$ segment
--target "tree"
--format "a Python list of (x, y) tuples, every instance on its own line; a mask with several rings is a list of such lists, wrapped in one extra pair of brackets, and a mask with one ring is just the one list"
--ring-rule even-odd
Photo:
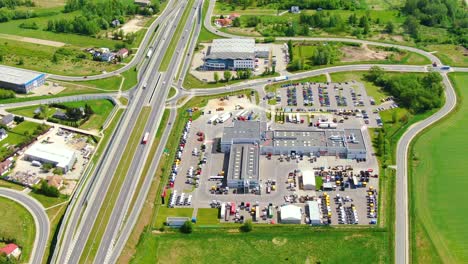
[(54, 168), (54, 165), (50, 163), (44, 163), (41, 168), (43, 171), (48, 172), (53, 168)]
[(51, 63), (57, 64), (58, 62), (58, 57), (56, 53), (54, 53), (51, 60), (53, 62)]
[(232, 25), (234, 27), (240, 27), (241, 25), (240, 20), (241, 19), (237, 17), (237, 18), (234, 19)]
[(231, 80), (232, 74), (230, 71), (226, 70), (225, 72), (224, 70), (224, 80), (227, 82), (229, 82), (230, 78)]
[(214, 79), (215, 83), (218, 83), (219, 79), (219, 75), (218, 72), (214, 72)]
[(293, 45), (292, 40), (289, 40), (287, 44), (288, 46), (289, 61), (293, 61)]
[(397, 123), (398, 119), (397, 121), (398, 118), (397, 111), (393, 111), (392, 116), (392, 123), (395, 123), (393, 124)]
[(188, 221), (187, 221), (181, 226), (180, 230), (182, 233), (189, 234), (193, 232), (193, 226), (192, 222)]
[(49, 186), (47, 182), (44, 180), (41, 181), (40, 189), (36, 189), (35, 192), (41, 193), (47, 196), (52, 197), (58, 197), (60, 196), (60, 192), (57, 188), (53, 186)]
[(419, 37), (419, 21), (414, 16), (410, 16), (405, 20), (404, 25), (405, 28), (407, 33), (411, 35), (413, 38), (418, 39)]
[(394, 32), (395, 27), (393, 23), (391, 21), (387, 22), (387, 23), (385, 27), (385, 32), (390, 34)]
[(17, 63), (17, 65), (24, 65), (24, 59), (22, 58), (21, 57)]
[(251, 220), (247, 220), (243, 225), (239, 228), (241, 232), (251, 232), (253, 229), (253, 225)]
[(58, 175), (63, 175), (63, 170), (59, 168), (56, 167), (55, 169), (54, 167), (53, 174)]

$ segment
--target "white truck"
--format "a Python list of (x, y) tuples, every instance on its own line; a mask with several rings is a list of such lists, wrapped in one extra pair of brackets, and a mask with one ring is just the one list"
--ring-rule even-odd
[(150, 47), (147, 53), (147, 56), (145, 57), (150, 58), (153, 52), (153, 48), (151, 47)]
[(276, 77), (272, 80), (275, 82), (283, 81), (288, 80), (288, 76), (278, 76), (280, 77)]
[(231, 113), (230, 112), (226, 112), (228, 113), (225, 113), (218, 118), (218, 122), (220, 123), (224, 123), (225, 122), (231, 117)]

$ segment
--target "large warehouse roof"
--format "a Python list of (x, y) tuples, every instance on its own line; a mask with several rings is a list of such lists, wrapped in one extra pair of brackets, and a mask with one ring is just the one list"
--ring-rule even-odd
[(214, 39), (211, 48), (207, 57), (209, 59), (253, 59), (255, 56), (255, 39)]
[(12, 83), (13, 84), (22, 85), (27, 83), (43, 75), (45, 75), (44, 74), (36, 72), (25, 70), (18, 69), (11, 67), (0, 65), (0, 82)]
[(74, 151), (68, 149), (64, 147), (53, 144), (47, 144), (37, 143), (25, 151), (25, 154), (31, 157), (36, 157), (48, 160), (57, 163), (57, 167), (64, 167), (69, 165), (74, 158)]
[(231, 148), (230, 156), (229, 161), (229, 165), (228, 178), (234, 180), (253, 180), (257, 181), (259, 176), (258, 170), (259, 164), (258, 158), (259, 154), (258, 146), (251, 144), (234, 144)]

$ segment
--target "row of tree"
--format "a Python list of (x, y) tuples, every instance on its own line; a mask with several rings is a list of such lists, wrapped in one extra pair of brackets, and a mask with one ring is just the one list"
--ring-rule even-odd
[(35, 6), (35, 3), (31, 0), (0, 0), (0, 8), (7, 7), (5, 8), (14, 9), (15, 7), (22, 6), (26, 6), (31, 7)]
[(350, 10), (361, 9), (365, 7), (365, 4), (362, 4), (361, 1), (337, 0), (220, 0), (218, 1), (230, 5), (234, 9), (238, 7), (245, 9), (248, 7), (256, 6), (257, 7), (265, 7), (277, 9), (290, 9), (291, 6), (298, 6), (302, 9), (315, 9), (319, 8), (328, 9), (343, 9)]
[(375, 66), (365, 75), (366, 79), (376, 85), (382, 87), (387, 92), (396, 98), (400, 105), (415, 113), (421, 113), (441, 106), (443, 102), (443, 93), (442, 78), (439, 73), (433, 72), (426, 73), (422, 76), (412, 74), (396, 75), (391, 75), (384, 72), (382, 68)]

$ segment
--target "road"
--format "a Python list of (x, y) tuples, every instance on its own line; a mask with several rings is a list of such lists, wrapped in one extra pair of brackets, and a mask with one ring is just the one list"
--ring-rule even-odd
[[(5, 197), (19, 203), (29, 211), (33, 217), (36, 227), (34, 243), (30, 258), (30, 263), (37, 264), (41, 263), (45, 253), (45, 250), (48, 244), (48, 240), (50, 231), (50, 225), (49, 220), (44, 208), (38, 201), (24, 193), (17, 191), (5, 188), (0, 188), (0, 196)], [(8, 219), (3, 219), (3, 221), (8, 221)]]

